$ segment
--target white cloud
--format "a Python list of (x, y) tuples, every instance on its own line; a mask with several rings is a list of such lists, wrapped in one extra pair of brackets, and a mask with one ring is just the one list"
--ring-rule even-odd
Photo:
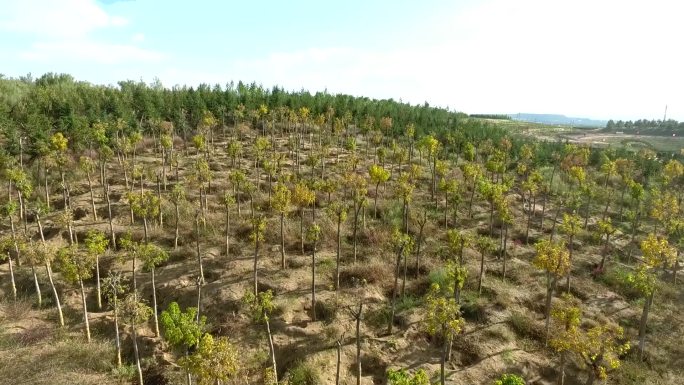
[(12, 32), (26, 33), (42, 38), (81, 38), (98, 29), (112, 27), (120, 27), (128, 24), (128, 20), (122, 17), (109, 15), (93, 0), (65, 0), (61, 1), (45, 0), (28, 0), (26, 1), (12, 1), (7, 4), (3, 5), (3, 11), (0, 17), (0, 29)]
[(33, 41), (26, 47), (20, 50), (16, 55), (25, 61), (46, 63), (51, 66), (60, 64), (80, 62), (102, 64), (119, 64), (129, 62), (143, 62), (158, 61), (164, 57), (161, 53), (137, 46), (144, 41), (144, 35), (140, 33), (133, 35), (131, 44), (113, 43), (94, 36), (96, 31), (111, 29), (123, 29), (130, 23), (126, 18), (109, 14), (93, 0), (66, 0), (62, 1), (44, 0), (15, 1), (7, 6), (0, 18), (0, 29), (23, 36), (30, 37)]

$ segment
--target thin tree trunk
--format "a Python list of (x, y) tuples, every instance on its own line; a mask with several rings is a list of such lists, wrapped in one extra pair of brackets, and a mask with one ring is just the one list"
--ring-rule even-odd
[(391, 315), (389, 321), (388, 330), (388, 334), (392, 334), (394, 320), (396, 307), (396, 303), (398, 291), (398, 281), (400, 269), (401, 258), (403, 251), (402, 247), (397, 253), (395, 269), (393, 290), (391, 308)]
[(585, 211), (584, 224), (583, 228), (586, 229), (588, 224), (588, 220), (590, 213), (590, 207), (592, 198), (590, 194), (587, 199)]
[(116, 294), (115, 292), (114, 298), (113, 296), (114, 314), (115, 338), (116, 351), (117, 357), (117, 368), (122, 366), (120, 333), (119, 334), (118, 315), (118, 308)]
[(423, 239), (423, 235), (424, 227), (426, 223), (426, 217), (425, 220), (419, 223), (420, 226), (419, 233), (417, 241), (416, 250), (416, 257), (415, 278), (417, 279), (419, 276), (420, 267), (421, 253), (421, 246)]
[(147, 245), (148, 241), (148, 228), (147, 217), (145, 216), (143, 216), (144, 232), (144, 241)]
[(114, 249), (116, 249), (116, 239), (113, 226), (113, 219), (111, 205), (111, 201), (109, 195), (109, 185), (107, 185), (105, 191), (105, 195), (107, 203), (108, 209), (108, 216), (109, 222), (110, 236), (111, 242), (110, 246)]
[(50, 207), (50, 197), (48, 179), (48, 170), (46, 167), (44, 170), (45, 175), (44, 175), (45, 195), (45, 199), (47, 208), (49, 209)]
[[(61, 327), (64, 327), (65, 323), (64, 322), (64, 318), (62, 309), (60, 301), (56, 287), (55, 287), (52, 273), (50, 264), (46, 262), (46, 269), (49, 281), (51, 285), (56, 306), (58, 310), (59, 322)], [(14, 278), (11, 270), (12, 278), (12, 282), (13, 288), (15, 295), (16, 300), (16, 290), (14, 286)], [(11, 267), (11, 259), (10, 261), (10, 269)]]
[(639, 327), (639, 344), (638, 359), (642, 361), (645, 348), (646, 336), (646, 326), (649, 313), (652, 303), (654, 295), (654, 291), (652, 291), (649, 297), (645, 300)]
[(525, 242), (527, 244), (529, 244), (529, 232), (534, 212), (534, 205), (533, 203), (528, 214), (528, 218), (526, 227)]
[(174, 250), (178, 250), (179, 230), (179, 214), (180, 216), (179, 210), (179, 206), (177, 202), (174, 203), (175, 209), (175, 225), (174, 246)]
[(135, 324), (131, 326), (132, 332), (132, 337), (134, 348), (134, 354), (138, 376), (138, 385), (143, 385), (143, 376), (142, 371), (138, 346), (137, 341), (136, 325)]
[(318, 242), (314, 241), (312, 251), (312, 266), (311, 293), (312, 319), (314, 321), (316, 321), (316, 299), (315, 280), (315, 276), (316, 268), (315, 270), (316, 254), (316, 248)]
[(26, 212), (26, 208), (24, 202), (23, 195), (20, 190), (18, 193), (18, 197), (20, 205), (19, 209), (20, 219), (22, 220), (24, 228), (24, 234), (26, 235), (28, 232), (27, 217)]
[(79, 278), (79, 282), (81, 293), (82, 304), (83, 308), (84, 316), (85, 331), (88, 344), (89, 343), (91, 342), (91, 337), (88, 316), (86, 298), (85, 291), (82, 279)]
[(404, 262), (403, 271), (403, 278), (401, 290), (401, 295), (403, 299), (405, 296), (405, 292), (407, 277), (408, 260), (408, 256), (404, 254), (403, 258)]
[(199, 270), (199, 274), (201, 282), (204, 282), (204, 277), (202, 259), (200, 247), (200, 243), (199, 222), (199, 218), (197, 218), (196, 221), (196, 249), (198, 261)]
[(445, 190), (445, 198), (444, 217), (444, 226), (445, 232), (448, 228), (448, 191)]
[(31, 267), (35, 286), (38, 304), (39, 309), (42, 305), (42, 297), (40, 288), (35, 268), (36, 267), (32, 265)]
[(230, 214), (229, 209), (230, 208), (226, 207), (225, 226), (225, 253), (228, 258), (230, 254), (230, 223)]
[(90, 172), (88, 170), (87, 175), (88, 183), (90, 194), (91, 203), (93, 218), (94, 222), (98, 220), (94, 196)]
[(361, 353), (360, 325), (362, 317), (362, 308), (363, 303), (361, 301), (358, 306), (358, 312), (355, 316), (356, 322), (356, 379), (356, 385), (360, 385), (361, 383), (362, 370)]
[(545, 305), (545, 344), (548, 345), (550, 321), (551, 304), (553, 293), (553, 286), (555, 286), (555, 279), (552, 280), (551, 275), (548, 271), (547, 273), (547, 289)]
[(155, 331), (155, 336), (158, 337), (160, 336), (159, 328), (158, 315), (157, 298), (156, 293), (155, 272), (155, 268), (156, 267), (152, 266), (151, 271), (152, 296), (153, 298), (153, 312)]
[(507, 270), (506, 271), (507, 264), (506, 266), (507, 258), (507, 251), (508, 229), (508, 223), (504, 223), (504, 235), (502, 253), (502, 279), (504, 282), (506, 278), (506, 274)]
[(201, 318), (202, 291), (203, 280), (198, 277), (197, 282), (197, 305), (196, 322), (199, 326)]
[(304, 221), (304, 209), (302, 206), (300, 209), (300, 238), (301, 254), (304, 255)]
[(269, 347), (272, 364), (273, 372), (274, 377), (277, 385), (277, 367), (274, 347), (272, 335), (270, 327), (270, 323), (268, 317), (265, 317), (265, 320), (268, 338)]
[(601, 261), (600, 266), (601, 271), (605, 271), (605, 264), (606, 262), (609, 245), (610, 234), (606, 234), (606, 238), (602, 252), (602, 257)]
[(96, 263), (96, 288), (97, 300), (98, 310), (102, 310), (101, 291), (100, 275), (99, 260), (99, 255), (96, 255), (95, 261)]
[(358, 221), (358, 217), (360, 212), (361, 206), (360, 208), (361, 205), (357, 203), (357, 208), (356, 206), (355, 211), (353, 229), (353, 251), (354, 263), (358, 262), (357, 261), (357, 239)]
[(337, 227), (337, 243), (336, 264), (336, 268), (335, 289), (337, 291), (339, 291), (340, 264), (341, 250), (341, 220), (338, 216)]
[(469, 218), (473, 218), (472, 210), (473, 200), (474, 202), (475, 188), (476, 190), (475, 184), (475, 180), (473, 180), (471, 191), (471, 195), (469, 201), (469, 212), (468, 216)]
[(568, 259), (569, 263), (568, 274), (566, 278), (566, 292), (569, 293), (570, 291), (571, 284), (572, 262), (573, 253), (574, 249), (573, 242), (574, 235), (569, 236), (569, 242), (568, 246), (569, 252), (569, 257)]
[(493, 237), (494, 222), (494, 202), (492, 201), (490, 201), (490, 210), (489, 229), (489, 236), (492, 237)]
[[(45, 266), (51, 287), (56, 306), (58, 310), (60, 326), (64, 328), (64, 319), (61, 305), (56, 287), (53, 278), (50, 264), (47, 260)], [(42, 224), (40, 217), (36, 214), (36, 221), (38, 226), (41, 239), (42, 245), (45, 249), (47, 247), (44, 235)]]
[(161, 186), (159, 174), (157, 174), (157, 186), (158, 206), (158, 212), (159, 210), (158, 216), (159, 228), (163, 229), (163, 220), (162, 199)]
[(14, 272), (12, 260), (10, 253), (8, 251), (7, 255), (9, 267), (13, 297), (13, 299), (16, 303), (17, 297), (17, 290), (15, 282)]
[(448, 339), (444, 337), (444, 341), (440, 363), (440, 383), (441, 385), (445, 385), (445, 365), (447, 356), (448, 344)]
[(627, 185), (625, 185), (625, 186), (622, 190), (619, 203), (620, 205), (619, 211), (618, 213), (619, 221), (622, 222), (623, 218), (623, 213), (625, 204), (624, 200), (624, 196), (626, 192), (627, 188)]
[(478, 279), (478, 296), (481, 295), (483, 278), (484, 276), (484, 271), (485, 253), (481, 251), (480, 268)]
[(565, 377), (566, 353), (567, 352), (563, 351), (560, 354), (560, 364), (559, 368), (558, 385), (564, 385)]
[(255, 297), (258, 296), (258, 256), (259, 248), (260, 244), (258, 234), (256, 234), (255, 241), (254, 257), (253, 264), (253, 277), (254, 293)]
[(65, 175), (64, 171), (60, 169), (60, 173), (62, 184), (63, 199), (64, 201), (64, 207), (67, 208), (69, 207), (68, 202), (67, 192), (67, 188), (65, 179)]
[(137, 259), (136, 252), (133, 252), (132, 270), (132, 274), (133, 292), (136, 296), (137, 298), (137, 286), (136, 269), (136, 265)]
[(280, 241), (281, 263), (281, 268), (284, 269), (286, 268), (285, 255), (285, 250), (284, 229), (284, 212), (281, 212), (280, 219)]
[(16, 253), (17, 262), (17, 266), (21, 266), (20, 259), (20, 251), (17, 240), (13, 217), (12, 215), (9, 215), (10, 223), (11, 234), (14, 248)]
[(377, 218), (377, 205), (378, 191), (379, 183), (376, 183), (374, 201), (374, 206), (373, 217), (376, 218)]
[(337, 355), (336, 370), (335, 385), (340, 385), (340, 376), (341, 356), (341, 342), (338, 340), (336, 344), (337, 346)]
[(559, 216), (563, 206), (562, 201), (558, 206), (555, 213), (550, 234), (550, 239), (552, 242), (555, 235), (555, 231), (558, 219)]

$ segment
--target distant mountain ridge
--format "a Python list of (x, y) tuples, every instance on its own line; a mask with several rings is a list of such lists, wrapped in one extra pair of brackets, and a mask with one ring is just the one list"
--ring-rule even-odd
[(567, 125), (586, 127), (605, 127), (608, 121), (606, 120), (598, 120), (586, 118), (570, 117), (559, 114), (543, 114), (521, 113), (508, 115), (514, 120), (536, 123), (550, 124)]

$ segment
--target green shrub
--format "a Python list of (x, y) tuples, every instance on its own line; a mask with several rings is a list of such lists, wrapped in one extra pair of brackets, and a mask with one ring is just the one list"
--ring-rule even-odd
[(406, 371), (406, 369), (395, 370), (389, 369), (387, 373), (388, 383), (392, 385), (429, 385), (430, 381), (428, 376), (426, 372), (421, 368), (412, 375)]
[(397, 313), (405, 311), (410, 310), (420, 305), (420, 299), (413, 296), (408, 295), (403, 297), (398, 298), (396, 305), (396, 309)]
[(641, 292), (632, 285), (628, 280), (629, 270), (618, 266), (616, 266), (609, 270), (604, 274), (600, 276), (600, 279), (605, 285), (614, 290), (623, 296), (628, 299), (637, 299), (642, 297)]
[(368, 310), (364, 316), (367, 323), (371, 326), (377, 328), (383, 327), (387, 327), (390, 319), (391, 314), (389, 308), (385, 306), (372, 310)]
[(112, 374), (120, 380), (124, 380), (130, 382), (137, 376), (137, 369), (135, 364), (128, 364), (123, 366), (112, 369)]
[(304, 362), (300, 362), (288, 371), (287, 379), (287, 385), (318, 385), (322, 384), (319, 370), (313, 366), (309, 364)]
[(449, 276), (447, 270), (443, 268), (438, 268), (440, 269), (433, 270), (429, 273), (428, 278), (431, 287), (434, 284), (438, 284), (443, 294), (447, 295), (451, 290), (451, 282), (449, 282)]
[(519, 376), (515, 374), (504, 374), (501, 378), (495, 381), (493, 385), (525, 385), (525, 382), (522, 377)]

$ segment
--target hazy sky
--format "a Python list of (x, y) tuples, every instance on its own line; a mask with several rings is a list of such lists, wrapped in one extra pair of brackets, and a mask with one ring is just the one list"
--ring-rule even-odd
[(67, 72), (81, 80), (110, 84), (127, 79), (151, 81), (157, 76), (164, 85), (255, 81), (265, 86), (280, 85), (290, 90), (327, 91), (437, 105), (469, 113), (555, 113), (594, 118), (661, 119), (667, 103), (669, 117), (684, 121), (684, 21), (684, 4), (678, 1), (549, 0), (425, 1), (381, 0), (311, 1), (234, 1), (0, 0), (0, 73), (15, 77), (31, 72), (35, 77), (47, 72)]

